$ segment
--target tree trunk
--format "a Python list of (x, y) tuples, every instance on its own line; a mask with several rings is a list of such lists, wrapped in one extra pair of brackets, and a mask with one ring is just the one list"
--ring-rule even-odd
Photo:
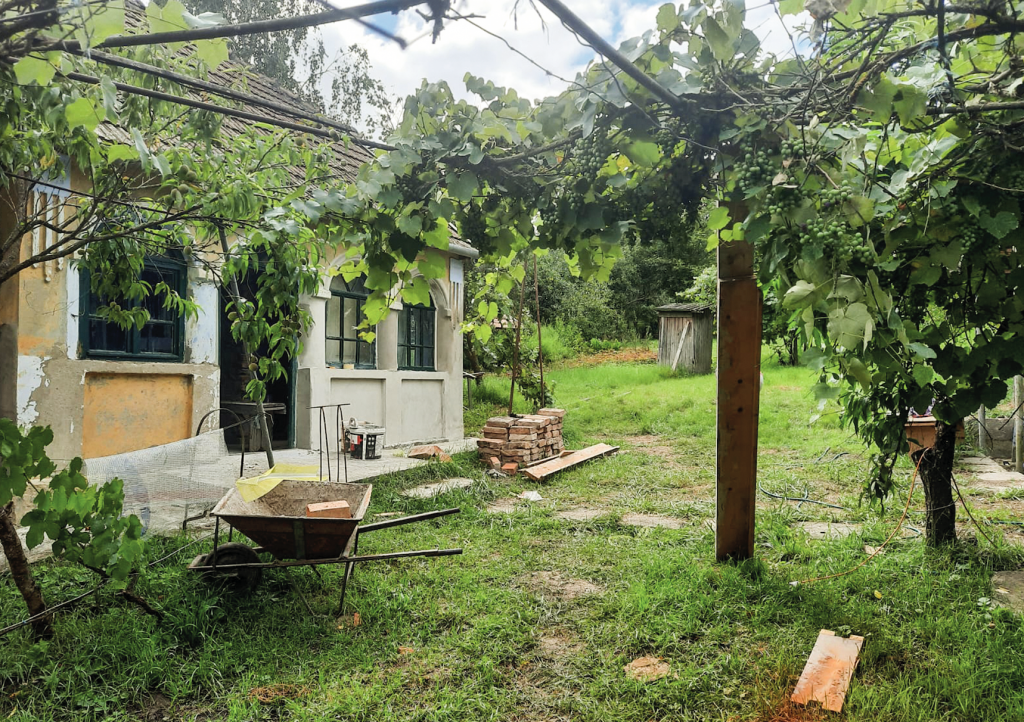
[[(23, 547), (18, 536), (14, 520), (14, 505), (13, 500), (0, 510), (0, 543), (9, 564), (12, 576), (27, 605), (30, 616), (35, 616), (46, 612), (46, 606), (39, 588), (35, 582)], [(36, 636), (47, 638), (54, 636), (49, 615), (34, 621), (31, 625)]]
[(792, 330), (787, 337), (787, 342), (789, 350), (789, 366), (800, 366), (800, 342), (801, 344), (800, 334)]
[(946, 424), (940, 421), (936, 425), (936, 436), (934, 444), (931, 448), (917, 451), (913, 456), (915, 464), (919, 462), (919, 473), (925, 494), (926, 510), (926, 539), (929, 546), (936, 547), (956, 542), (956, 510), (952, 488), (952, 472), (957, 424)]
[[(469, 334), (465, 334), (464, 337), (465, 340), (464, 345), (466, 356), (470, 363), (470, 367), (473, 373), (482, 375), (483, 369), (477, 353)], [(477, 387), (481, 384), (482, 376), (478, 376), (475, 380)]]

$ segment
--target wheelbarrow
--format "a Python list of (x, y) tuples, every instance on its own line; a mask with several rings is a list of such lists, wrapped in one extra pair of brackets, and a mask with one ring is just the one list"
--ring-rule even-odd
[[(245, 502), (234, 487), (221, 499), (211, 513), (215, 518), (214, 547), (210, 553), (197, 555), (187, 569), (228, 580), (238, 591), (251, 592), (259, 585), (264, 569), (345, 564), (338, 615), (343, 611), (347, 586), (357, 563), (413, 557), (435, 557), (461, 554), (463, 549), (435, 549), (363, 555), (358, 554), (359, 538), (370, 532), (458, 513), (458, 508), (439, 510), (363, 525), (359, 525), (369, 505), (373, 486), (369, 484), (323, 482), (302, 480), (284, 480), (269, 493), (251, 502)], [(352, 511), (352, 518), (318, 518), (305, 516), (307, 504), (346, 500)], [(255, 547), (231, 540), (235, 529), (259, 546)], [(229, 525), (228, 543), (220, 544), (220, 520)], [(265, 552), (275, 557), (271, 562), (262, 562), (258, 555)]]

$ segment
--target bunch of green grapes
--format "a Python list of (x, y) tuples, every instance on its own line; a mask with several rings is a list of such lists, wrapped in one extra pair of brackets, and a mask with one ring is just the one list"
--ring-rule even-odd
[(804, 145), (802, 141), (795, 139), (785, 139), (780, 145), (780, 152), (783, 159), (792, 159), (804, 156)]
[(606, 129), (595, 127), (591, 134), (577, 140), (574, 148), (573, 155), (578, 172), (582, 177), (593, 180), (605, 163), (611, 150)]
[(773, 190), (765, 209), (772, 215), (782, 215), (800, 206), (803, 202), (804, 196), (799, 188), (790, 188), (782, 186), (776, 186)]
[(820, 200), (820, 207), (825, 210), (839, 206), (844, 202), (849, 201), (854, 195), (853, 189), (849, 184), (844, 182), (840, 187), (827, 188), (817, 193)]
[(771, 160), (770, 154), (764, 149), (756, 150), (751, 146), (741, 147), (741, 152), (735, 164), (737, 175), (737, 184), (745, 194), (752, 188), (769, 186), (773, 177), (777, 174), (777, 170)]
[(1014, 169), (1009, 172), (1005, 181), (1007, 187), (1016, 190), (1024, 192), (1024, 169)]
[(983, 236), (987, 233), (976, 224), (969, 221), (962, 226), (960, 230), (959, 236), (965, 255), (969, 254), (973, 251), (980, 251), (985, 240)]

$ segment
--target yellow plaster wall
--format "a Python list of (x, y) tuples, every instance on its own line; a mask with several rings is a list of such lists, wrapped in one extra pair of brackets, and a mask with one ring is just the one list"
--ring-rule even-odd
[(87, 373), (85, 377), (82, 450), (81, 455), (87, 459), (137, 450), (188, 438), (191, 434), (193, 395), (193, 381), (190, 375), (126, 374)]

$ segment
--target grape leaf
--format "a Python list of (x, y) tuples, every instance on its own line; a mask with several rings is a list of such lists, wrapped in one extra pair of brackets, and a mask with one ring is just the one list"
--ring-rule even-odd
[(49, 84), (56, 72), (56, 67), (47, 59), (32, 55), (28, 55), (17, 61), (14, 65), (16, 79), (19, 84), (28, 85), (35, 82), (41, 86)]
[(82, 96), (65, 107), (65, 116), (70, 127), (73, 128), (81, 126), (86, 127), (88, 131), (93, 131), (103, 119), (104, 115), (102, 109), (97, 107), (95, 103), (90, 99)]
[(1016, 214), (1006, 211), (1000, 211), (994, 216), (990, 215), (987, 211), (979, 217), (979, 224), (997, 238), (1002, 239), (1011, 231), (1015, 229), (1019, 226), (1019, 219)]
[(730, 215), (727, 207), (723, 206), (718, 206), (713, 209), (709, 215), (707, 223), (707, 228), (712, 231), (721, 229), (726, 227), (730, 219)]

